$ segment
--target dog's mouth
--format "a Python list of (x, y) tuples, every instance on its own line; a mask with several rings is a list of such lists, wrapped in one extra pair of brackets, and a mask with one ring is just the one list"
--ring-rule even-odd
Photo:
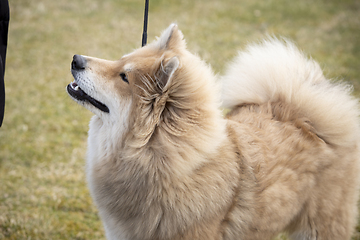
[(67, 92), (68, 92), (70, 96), (79, 101), (86, 101), (88, 102), (100, 110), (104, 112), (109, 113), (109, 108), (104, 104), (93, 98), (87, 94), (80, 88), (76, 82), (71, 82), (73, 83), (68, 84), (67, 88)]

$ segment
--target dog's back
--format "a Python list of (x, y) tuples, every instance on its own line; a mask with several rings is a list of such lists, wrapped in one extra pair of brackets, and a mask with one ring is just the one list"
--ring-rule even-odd
[[(230, 67), (227, 74), (222, 78), (224, 107), (232, 109), (227, 117), (237, 144), (244, 158), (254, 170), (259, 186), (256, 198), (254, 221), (250, 227), (248, 239), (267, 239), (283, 229), (289, 230), (293, 239), (349, 239), (356, 223), (359, 177), (359, 143), (358, 102), (349, 94), (350, 87), (339, 83), (333, 83), (326, 79), (317, 63), (306, 58), (292, 43), (271, 38), (258, 45), (253, 45), (239, 55)], [(241, 223), (234, 217), (234, 226)], [(227, 235), (231, 236), (232, 230), (228, 229)]]

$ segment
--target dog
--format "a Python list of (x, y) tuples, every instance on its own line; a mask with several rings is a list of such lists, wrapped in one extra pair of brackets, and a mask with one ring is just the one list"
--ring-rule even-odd
[[(124, 56), (120, 60), (110, 61), (79, 55), (73, 57), (71, 72), (75, 80), (67, 86), (67, 92), (75, 101), (94, 113), (90, 122), (86, 168), (87, 179), (91, 195), (99, 211), (107, 239), (116, 240), (244, 239), (249, 240), (272, 239), (281, 232), (287, 232), (291, 239), (331, 240), (350, 239), (356, 226), (359, 183), (359, 109), (357, 100), (350, 95), (351, 87), (343, 83), (333, 82), (325, 78), (318, 64), (304, 55), (292, 42), (284, 39), (268, 38), (259, 43), (250, 45), (232, 61), (224, 75), (217, 78), (209, 66), (197, 56), (188, 51), (181, 32), (176, 24), (171, 24), (155, 41)], [(229, 110), (225, 116), (223, 109)]]

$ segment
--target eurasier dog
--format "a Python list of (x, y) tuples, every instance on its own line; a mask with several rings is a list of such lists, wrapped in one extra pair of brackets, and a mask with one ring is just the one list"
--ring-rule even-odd
[[(326, 79), (317, 63), (307, 58), (289, 41), (270, 38), (241, 52), (229, 67), (227, 73), (217, 81), (209, 66), (187, 50), (183, 36), (176, 25), (171, 24), (156, 41), (127, 55), (115, 62), (77, 55), (73, 58), (72, 71), (75, 81), (68, 85), (67, 90), (72, 98), (95, 114), (90, 123), (86, 172), (91, 194), (98, 208), (108, 239), (146, 240), (175, 239), (228, 239), (261, 240), (274, 238), (279, 232), (288, 232), (291, 239), (341, 240), (350, 238), (356, 224), (359, 178), (359, 132), (358, 103), (349, 93), (352, 88), (340, 83), (333, 83)], [(224, 119), (221, 104), (223, 108), (230, 110)]]

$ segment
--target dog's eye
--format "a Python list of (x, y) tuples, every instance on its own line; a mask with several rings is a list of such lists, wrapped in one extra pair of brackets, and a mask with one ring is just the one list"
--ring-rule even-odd
[(129, 83), (127, 77), (125, 73), (120, 73), (120, 76), (124, 82)]

